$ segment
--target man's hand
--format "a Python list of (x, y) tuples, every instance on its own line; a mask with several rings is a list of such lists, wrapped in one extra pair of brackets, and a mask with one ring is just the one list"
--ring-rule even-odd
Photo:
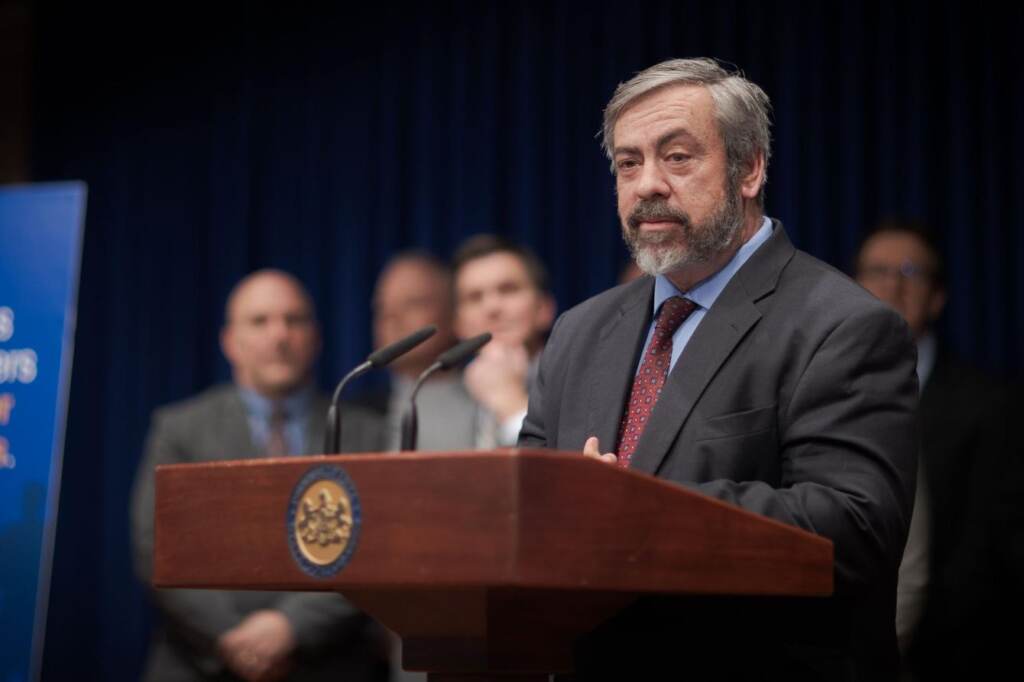
[(294, 632), (288, 619), (280, 611), (262, 610), (253, 613), (238, 625), (225, 633), (218, 639), (218, 651), (230, 669), (238, 676), (250, 682), (269, 682), (282, 679), (287, 675), (290, 667), (289, 657), (295, 646)]
[(464, 373), (464, 381), (467, 389), (474, 399), (493, 413), (502, 422), (525, 411), (528, 401), (526, 382), (529, 365), (529, 359), (526, 349), (522, 346), (504, 344), (493, 340), (482, 348), (476, 359), (468, 365)]
[(592, 436), (587, 439), (584, 445), (583, 451), (583, 455), (606, 463), (613, 464), (617, 463), (617, 455), (614, 453), (606, 453), (602, 454), (599, 449), (599, 438)]

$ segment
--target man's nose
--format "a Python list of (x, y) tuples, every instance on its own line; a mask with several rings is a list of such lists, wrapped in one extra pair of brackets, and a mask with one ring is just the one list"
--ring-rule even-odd
[(270, 321), (268, 331), (272, 339), (277, 342), (281, 342), (287, 339), (289, 332), (289, 326), (286, 320), (281, 319)]
[(484, 310), (487, 317), (492, 318), (499, 316), (502, 310), (502, 305), (501, 301), (502, 297), (501, 293), (497, 291), (491, 291), (484, 296), (483, 303)]
[(641, 168), (637, 186), (637, 194), (642, 198), (646, 199), (654, 197), (667, 197), (671, 192), (671, 188), (667, 180), (666, 174), (659, 164), (655, 162), (648, 162), (643, 164)]
[(898, 272), (891, 273), (887, 271), (885, 274), (876, 278), (871, 284), (869, 288), (879, 299), (891, 305), (895, 306), (901, 299), (903, 291), (903, 281)]

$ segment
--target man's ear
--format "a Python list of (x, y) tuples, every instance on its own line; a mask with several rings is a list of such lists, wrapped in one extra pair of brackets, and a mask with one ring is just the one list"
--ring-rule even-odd
[(550, 330), (554, 322), (557, 311), (557, 305), (553, 296), (548, 293), (541, 293), (536, 319), (538, 331), (545, 334)]
[(230, 365), (234, 366), (235, 350), (234, 344), (235, 342), (232, 329), (227, 323), (221, 329), (219, 339), (222, 352)]
[(740, 188), (741, 196), (746, 199), (755, 199), (760, 193), (764, 183), (766, 170), (765, 163), (765, 157), (763, 151), (758, 151), (753, 158), (745, 172), (740, 178)]

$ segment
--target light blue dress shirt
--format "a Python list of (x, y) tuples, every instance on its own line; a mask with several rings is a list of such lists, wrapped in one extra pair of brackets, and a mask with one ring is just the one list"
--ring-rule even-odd
[[(305, 442), (310, 408), (314, 391), (312, 387), (308, 386), (284, 398), (280, 402), (287, 416), (285, 421), (284, 435), (289, 454), (308, 454), (310, 444)], [(270, 432), (270, 421), (276, 401), (248, 389), (239, 387), (239, 391), (245, 408), (254, 444), (262, 451), (266, 450)]]
[(697, 304), (696, 308), (676, 331), (672, 338), (672, 352), (669, 373), (673, 369), (682, 352), (707, 312), (735, 274), (771, 235), (773, 230), (771, 219), (765, 217), (760, 228), (748, 241), (741, 246), (733, 257), (722, 269), (687, 292), (682, 292), (664, 275), (658, 275), (655, 279), (652, 318), (644, 346), (645, 353), (653, 335), (658, 311), (663, 302), (674, 295), (687, 298)]

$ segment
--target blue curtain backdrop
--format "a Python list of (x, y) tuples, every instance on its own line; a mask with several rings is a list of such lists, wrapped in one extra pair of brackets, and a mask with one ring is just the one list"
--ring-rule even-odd
[(479, 231), (500, 231), (533, 247), (550, 266), (556, 297), (564, 309), (611, 285), (626, 256), (614, 212), (613, 182), (595, 137), (603, 106), (617, 83), (659, 59), (709, 54), (738, 65), (770, 94), (775, 106), (775, 152), (769, 172), (767, 212), (783, 220), (796, 245), (842, 268), (849, 262), (863, 228), (885, 215), (911, 216), (929, 223), (943, 236), (952, 290), (943, 332), (955, 348), (975, 363), (1005, 374), (1020, 371), (1024, 304), (1024, 77), (1018, 63), (1022, 9), (943, 2), (467, 2), (451, 1), (327, 9), (146, 7), (132, 10), (62, 9), (36, 2), (35, 179), (84, 179), (89, 191), (73, 381), (43, 679), (136, 680), (151, 617), (129, 563), (128, 496), (151, 409), (229, 376), (216, 341), (225, 297), (232, 284), (255, 267), (277, 266), (298, 274), (314, 293), (327, 338), (318, 376), (326, 386), (369, 352), (369, 297), (377, 269), (397, 249), (419, 247), (445, 256), (460, 239)]

